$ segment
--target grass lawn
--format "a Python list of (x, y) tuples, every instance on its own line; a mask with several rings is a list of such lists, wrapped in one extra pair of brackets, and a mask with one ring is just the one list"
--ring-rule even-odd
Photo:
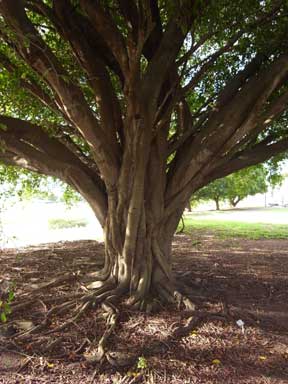
[[(221, 212), (211, 211), (213, 212), (203, 212), (203, 214), (193, 213), (184, 217), (185, 227), (184, 232), (188, 234), (196, 230), (197, 232), (204, 233), (211, 232), (218, 237), (222, 238), (237, 237), (244, 237), (250, 239), (259, 239), (263, 238), (278, 239), (288, 239), (288, 217), (287, 220), (287, 224), (267, 223), (251, 222), (251, 217), (247, 216), (247, 222), (243, 221), (243, 216), (239, 221), (229, 219), (228, 215), (223, 215), (223, 211)], [(181, 229), (181, 221), (179, 227)]]

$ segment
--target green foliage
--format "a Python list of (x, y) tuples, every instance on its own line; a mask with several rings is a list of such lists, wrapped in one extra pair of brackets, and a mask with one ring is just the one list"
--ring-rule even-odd
[(87, 220), (83, 219), (62, 219), (58, 218), (60, 219), (49, 219), (49, 228), (52, 229), (60, 229), (67, 228), (80, 227), (84, 227), (88, 224)]
[(226, 194), (227, 198), (232, 206), (235, 206), (238, 202), (242, 200), (248, 196), (252, 196), (258, 193), (263, 193), (267, 192), (268, 186), (267, 177), (267, 173), (265, 169), (261, 164), (259, 166), (247, 168), (226, 177), (227, 183)]
[(68, 206), (72, 206), (72, 204), (81, 200), (80, 195), (75, 192), (70, 186), (54, 178), (41, 175), (37, 173), (21, 169), (17, 167), (1, 165), (0, 163), (0, 200), (4, 201), (8, 199), (13, 200), (28, 200), (32, 198), (36, 198), (53, 201), (64, 201)]
[(217, 204), (221, 201), (228, 200), (232, 206), (236, 206), (239, 202), (248, 196), (252, 196), (258, 193), (263, 193), (267, 192), (269, 186), (275, 187), (277, 185), (281, 184), (283, 177), (280, 172), (279, 167), (279, 163), (269, 164), (267, 167), (262, 164), (244, 169), (221, 179), (216, 180), (194, 194), (191, 199), (192, 201), (209, 200), (214, 200)]
[(70, 186), (66, 185), (64, 185), (64, 189), (60, 200), (64, 202), (68, 207), (71, 207), (73, 204), (82, 200), (81, 196), (73, 190)]
[[(187, 33), (187, 37), (179, 55), (184, 55), (191, 43), (196, 44), (199, 39), (207, 34), (211, 33), (211, 37), (192, 55), (183, 71), (183, 84), (187, 83), (207, 61), (212, 54), (222, 47), (240, 30), (246, 31), (239, 38), (231, 50), (228, 50), (216, 60), (197, 86), (187, 96), (191, 111), (197, 116), (215, 106), (216, 96), (226, 83), (258, 53), (263, 53), (272, 59), (287, 51), (287, 29), (288, 24), (287, 1), (283, 1), (280, 9), (281, 16), (274, 23), (261, 23), (255, 27), (255, 22), (260, 14), (269, 13), (276, 3), (272, 0), (241, 0), (236, 2), (224, 0), (209, 2), (202, 0), (159, 0), (158, 3), (163, 30), (167, 29), (168, 21), (174, 17), (181, 25), (183, 33)], [(62, 115), (44, 105), (23, 86), (23, 81), (34, 84), (53, 99), (54, 94), (42, 77), (22, 60), (13, 49), (13, 43), (7, 43), (3, 37), (0, 46), (0, 60), (9, 60), (14, 68), (13, 72), (6, 69), (4, 64), (0, 69), (0, 114), (19, 118), (39, 124), (52, 137), (57, 137), (59, 132), (55, 127), (63, 127), (67, 124)], [(58, 74), (67, 84), (75, 84), (81, 89), (92, 111), (97, 117), (99, 110), (91, 85), (91, 81), (77, 60), (68, 42), (62, 38), (48, 18), (29, 9), (27, 13), (39, 34), (65, 70), (65, 74)], [(38, 193), (43, 197), (46, 193), (39, 178), (31, 173), (22, 173), (10, 169), (4, 174), (0, 169), (0, 177), (6, 175), (6, 179), (12, 186), (6, 188), (6, 195), (15, 194), (24, 198)], [(130, 28), (119, 11), (118, 1), (102, 1), (102, 5), (107, 7), (120, 32), (126, 39)], [(284, 115), (278, 122), (270, 125), (263, 136), (272, 135), (277, 139), (287, 135), (287, 116)], [(123, 90), (125, 88), (117, 76), (111, 72), (110, 76), (115, 92), (124, 111), (126, 106)], [(80, 135), (74, 135), (69, 132), (69, 139), (81, 149), (84, 155), (92, 155), (89, 147)], [(69, 188), (64, 188), (63, 197), (64, 201), (71, 205), (78, 198)], [(14, 35), (1, 17), (0, 26), (13, 42)], [(172, 113), (169, 138), (176, 131), (176, 125)], [(147, 61), (142, 54), (141, 61), (141, 69), (144, 73), (147, 68)], [(77, 0), (72, 0), (73, 9), (83, 14)], [(270, 178), (271, 183), (278, 182), (276, 174)], [(52, 7), (52, 0), (43, 1), (48, 7)], [(168, 167), (175, 154), (175, 152), (167, 160)], [(217, 188), (223, 189), (223, 183), (217, 181)], [(191, 29), (190, 24), (191, 18), (195, 20)], [(0, 151), (5, 149), (0, 140)], [(7, 130), (1, 123), (0, 130)], [(17, 174), (16, 178), (11, 178), (11, 174)], [(51, 192), (48, 199), (53, 199)], [(194, 120), (197, 126), (198, 117)], [(270, 51), (274, 49), (272, 57)], [(30, 44), (28, 38), (26, 44)]]
[(13, 301), (15, 296), (12, 286), (8, 292), (8, 295), (4, 295), (8, 297), (4, 298), (6, 299), (0, 300), (0, 321), (3, 323), (7, 322), (7, 316), (11, 314), (12, 312), (11, 308), (11, 304)]
[(137, 365), (137, 369), (143, 369), (143, 370), (148, 368), (148, 364), (147, 360), (144, 356), (140, 356), (138, 359)]
[(128, 376), (126, 377), (132, 377), (137, 378), (141, 376), (144, 372), (144, 371), (148, 369), (148, 363), (147, 359), (143, 356), (139, 356), (137, 361), (132, 370), (129, 370), (126, 375)]

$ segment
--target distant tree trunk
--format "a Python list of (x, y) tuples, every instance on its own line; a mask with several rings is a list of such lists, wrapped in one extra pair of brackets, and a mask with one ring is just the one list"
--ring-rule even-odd
[(231, 199), (229, 200), (230, 204), (234, 209), (241, 200), (241, 198), (237, 197), (238, 198)]
[(186, 206), (186, 209), (189, 211), (187, 212), (192, 212), (192, 210), (190, 200), (189, 200)]
[(185, 222), (182, 214), (179, 224), (181, 221), (181, 228), (179, 229), (178, 230), (176, 234), (180, 234), (184, 232), (185, 228)]
[(216, 206), (216, 210), (219, 211), (220, 209), (220, 199), (216, 198), (214, 198), (214, 199)]

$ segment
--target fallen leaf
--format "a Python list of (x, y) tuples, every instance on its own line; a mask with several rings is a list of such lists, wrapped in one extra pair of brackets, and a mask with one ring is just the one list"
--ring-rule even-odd
[(197, 337), (197, 332), (196, 331), (192, 331), (190, 334), (190, 337), (194, 338)]
[(263, 361), (267, 360), (267, 357), (265, 356), (259, 356), (259, 360)]

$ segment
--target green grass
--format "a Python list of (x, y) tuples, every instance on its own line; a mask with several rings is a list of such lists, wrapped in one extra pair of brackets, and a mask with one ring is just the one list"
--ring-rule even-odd
[(84, 227), (89, 223), (84, 219), (65, 219), (59, 218), (61, 219), (56, 218), (58, 219), (49, 219), (48, 223), (49, 227), (49, 229), (60, 229), (78, 227)]
[(251, 239), (260, 239), (264, 238), (273, 239), (288, 239), (288, 225), (278, 224), (250, 223), (243, 222), (206, 219), (202, 220), (199, 218), (186, 217), (184, 220), (185, 222), (185, 233), (191, 234), (195, 231), (203, 233), (212, 232), (216, 236), (221, 238), (240, 237)]

